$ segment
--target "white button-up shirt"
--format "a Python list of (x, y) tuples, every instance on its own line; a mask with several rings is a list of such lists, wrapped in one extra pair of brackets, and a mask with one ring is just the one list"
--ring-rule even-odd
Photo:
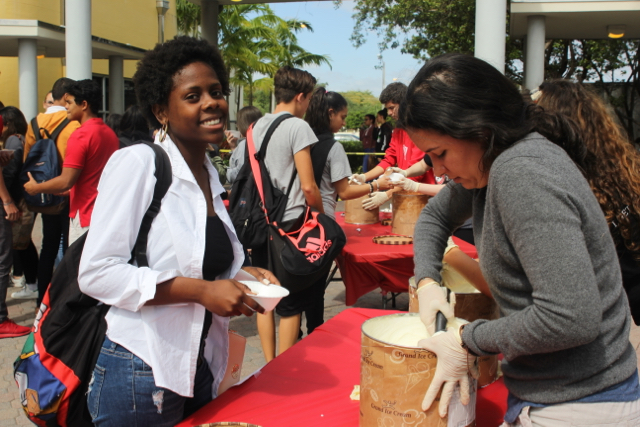
[[(150, 268), (141, 268), (128, 264), (142, 219), (151, 202), (155, 183), (155, 153), (143, 144), (117, 151), (113, 154), (105, 168), (100, 181), (89, 233), (84, 248), (80, 265), (79, 280), (80, 289), (88, 295), (112, 306), (106, 317), (109, 339), (128, 349), (152, 367), (156, 385), (173, 391), (183, 396), (192, 397), (197, 360), (205, 313), (205, 308), (200, 304), (186, 303), (158, 306), (145, 306), (146, 302), (154, 298), (157, 285), (175, 277), (202, 278), (202, 267), (205, 249), (207, 206), (205, 198), (192, 173), (175, 144), (167, 136), (163, 144), (156, 140), (169, 154), (172, 167), (172, 182), (149, 232), (147, 252)], [(213, 314), (213, 322), (206, 339), (205, 356), (214, 378), (212, 394), (215, 398), (226, 368), (228, 353), (228, 319)], [(229, 270), (220, 275), (217, 279), (234, 277), (244, 262), (244, 253), (219, 194), (224, 191), (214, 167), (205, 159), (215, 212), (222, 220), (233, 246), (234, 260)]]

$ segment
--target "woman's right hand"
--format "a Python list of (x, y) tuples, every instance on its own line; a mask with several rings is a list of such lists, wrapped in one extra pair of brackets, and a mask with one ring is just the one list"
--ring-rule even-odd
[(243, 314), (251, 317), (254, 311), (264, 314), (264, 308), (260, 305), (248, 295), (251, 291), (250, 288), (242, 283), (232, 279), (224, 279), (207, 283), (200, 297), (200, 303), (211, 312), (224, 317), (229, 317)]

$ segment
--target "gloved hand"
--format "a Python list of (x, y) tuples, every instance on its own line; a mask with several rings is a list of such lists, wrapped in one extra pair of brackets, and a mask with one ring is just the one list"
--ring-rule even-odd
[(362, 205), (364, 209), (369, 210), (375, 209), (387, 201), (390, 197), (386, 192), (382, 191), (383, 192), (374, 192), (370, 194), (368, 199), (363, 200)]
[(366, 182), (366, 178), (364, 174), (354, 174), (348, 179), (349, 184), (359, 185), (367, 183)]
[(476, 357), (468, 353), (461, 345), (462, 341), (460, 336), (458, 327), (451, 327), (445, 332), (440, 332), (429, 338), (419, 341), (418, 346), (437, 354), (437, 365), (435, 374), (421, 406), (424, 411), (428, 410), (437, 396), (442, 386), (442, 392), (439, 405), (439, 413), (442, 418), (446, 416), (451, 398), (456, 385), (460, 384), (460, 402), (466, 406), (470, 400), (470, 380), (468, 372), (473, 376), (477, 377)]
[(418, 192), (418, 190), (420, 183), (417, 182), (409, 179), (405, 177), (397, 185), (401, 187), (406, 191), (413, 192)]
[(407, 177), (407, 173), (406, 170), (404, 170), (398, 167), (390, 167), (385, 170), (385, 174), (398, 173), (402, 174), (405, 177)]
[(431, 335), (435, 334), (435, 330), (436, 316), (439, 311), (446, 317), (448, 321), (455, 319), (454, 311), (455, 303), (455, 295), (452, 291), (449, 298), (451, 300), (447, 303), (447, 289), (434, 281), (427, 285), (419, 286), (423, 281), (427, 281), (432, 279), (424, 279), (418, 285), (417, 293), (418, 297), (420, 317), (427, 329), (427, 332)]

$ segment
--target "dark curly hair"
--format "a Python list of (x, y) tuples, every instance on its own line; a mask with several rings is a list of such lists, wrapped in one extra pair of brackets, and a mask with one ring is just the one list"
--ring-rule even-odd
[(102, 89), (96, 82), (90, 79), (84, 79), (86, 80), (81, 80), (70, 83), (66, 86), (66, 93), (74, 97), (74, 101), (76, 105), (79, 105), (86, 101), (91, 111), (94, 115), (98, 115), (100, 108), (102, 105)]
[(147, 51), (144, 56), (138, 63), (136, 72), (133, 78), (138, 104), (144, 116), (154, 128), (160, 128), (160, 124), (152, 111), (153, 105), (167, 105), (169, 97), (174, 85), (173, 77), (187, 65), (197, 62), (201, 62), (210, 66), (215, 72), (221, 84), (223, 95), (230, 95), (228, 75), (220, 52), (206, 41), (186, 36), (179, 36), (162, 44), (157, 44), (154, 49)]
[(601, 207), (609, 225), (616, 245), (624, 245), (633, 255), (636, 260), (640, 261), (640, 178), (640, 156), (628, 139), (625, 133), (615, 121), (603, 100), (597, 95), (582, 85), (566, 80), (553, 80), (544, 83), (539, 87), (541, 94), (538, 100), (538, 105), (547, 111), (560, 113), (575, 121), (579, 126), (582, 140), (587, 150), (584, 167), (586, 177)]
[(407, 87), (404, 83), (398, 82), (394, 82), (385, 87), (385, 88), (381, 93), (379, 97), (380, 103), (385, 104), (388, 102), (393, 102), (399, 105), (404, 98), (407, 92)]
[(408, 87), (406, 98), (400, 103), (399, 114), (400, 125), (406, 128), (429, 129), (460, 139), (475, 140), (485, 151), (482, 161), (482, 171), (488, 171), (496, 157), (531, 132), (538, 132), (554, 143), (562, 147), (583, 172), (586, 151), (579, 136), (578, 126), (571, 120), (557, 113), (548, 113), (521, 94), (512, 82), (491, 65), (480, 59), (465, 54), (445, 54), (429, 60), (421, 69)]
[(348, 107), (348, 103), (342, 95), (336, 92), (329, 92), (323, 87), (319, 87), (314, 91), (304, 118), (309, 124), (314, 133), (318, 135), (331, 131), (329, 110), (331, 109), (337, 113)]
[[(8, 137), (15, 134), (25, 136), (28, 126), (27, 122), (24, 115), (18, 108), (12, 106), (8, 106), (0, 109), (0, 116), (7, 130), (0, 135), (0, 141), (5, 142)], [(1, 133), (2, 126), (0, 126), (0, 131)]]

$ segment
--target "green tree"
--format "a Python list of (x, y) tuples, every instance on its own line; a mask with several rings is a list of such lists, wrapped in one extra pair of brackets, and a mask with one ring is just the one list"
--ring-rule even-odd
[(341, 93), (347, 101), (349, 112), (346, 121), (346, 128), (353, 130), (358, 129), (363, 125), (365, 114), (371, 114), (375, 115), (381, 108), (381, 105), (378, 99), (369, 91), (350, 91)]
[[(300, 31), (313, 31), (311, 24), (304, 21), (283, 19), (277, 16), (267, 4), (242, 4), (222, 7), (219, 16), (219, 47), (229, 71), (231, 84), (247, 87), (249, 104), (252, 105), (254, 87), (264, 88), (274, 84), (269, 80), (281, 66), (286, 65), (301, 67), (308, 65), (330, 64), (328, 56), (315, 54), (308, 52), (298, 45), (296, 34)], [(178, 28), (181, 34), (199, 35), (200, 7), (185, 0), (177, 0)], [(261, 79), (255, 82), (255, 75), (267, 76), (267, 80)]]

